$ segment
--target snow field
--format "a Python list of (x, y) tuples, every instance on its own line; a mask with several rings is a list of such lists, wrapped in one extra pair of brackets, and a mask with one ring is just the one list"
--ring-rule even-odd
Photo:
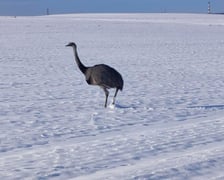
[[(223, 113), (224, 105), (223, 101), (224, 97), (223, 87), (224, 67), (224, 42), (222, 38), (224, 30), (224, 21), (222, 15), (168, 14), (79, 14), (75, 15), (61, 15), (37, 17), (0, 17), (0, 36), (1, 40), (0, 71), (1, 76), (0, 89), (0, 179), (177, 179), (224, 179), (223, 168), (224, 132)], [(78, 50), (81, 61), (87, 66), (102, 63), (108, 64), (118, 70), (124, 78), (124, 90), (118, 93), (116, 105), (104, 109), (104, 92), (98, 87), (88, 86), (74, 61), (72, 50), (64, 46), (71, 41), (75, 41), (78, 46)], [(111, 90), (109, 103), (115, 91)]]

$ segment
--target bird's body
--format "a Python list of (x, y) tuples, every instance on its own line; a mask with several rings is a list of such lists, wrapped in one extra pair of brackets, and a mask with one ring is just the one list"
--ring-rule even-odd
[(123, 89), (123, 81), (121, 75), (113, 68), (107, 65), (103, 64), (99, 64), (92, 67), (89, 67), (86, 72), (86, 80), (88, 84), (103, 86), (107, 87), (108, 88), (117, 88), (121, 90)]
[(96, 85), (100, 86), (104, 90), (106, 98), (105, 103), (105, 108), (107, 105), (107, 101), (109, 93), (108, 89), (112, 88), (116, 88), (115, 95), (114, 94), (113, 105), (115, 102), (115, 100), (118, 90), (122, 90), (123, 88), (123, 79), (120, 73), (118, 72), (113, 68), (109, 66), (104, 64), (100, 64), (89, 67), (84, 66), (80, 60), (77, 51), (77, 47), (75, 43), (70, 43), (66, 46), (70, 46), (73, 47), (75, 58), (77, 64), (82, 73), (85, 75), (86, 81), (88, 84), (92, 85)]

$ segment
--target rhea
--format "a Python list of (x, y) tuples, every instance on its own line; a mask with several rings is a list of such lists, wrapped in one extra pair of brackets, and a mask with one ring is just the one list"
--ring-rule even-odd
[(70, 43), (66, 45), (72, 47), (74, 52), (75, 60), (80, 70), (85, 76), (86, 82), (90, 85), (97, 85), (101, 87), (104, 90), (105, 94), (105, 104), (104, 106), (106, 109), (107, 105), (107, 104), (109, 93), (108, 89), (112, 88), (116, 88), (112, 103), (113, 104), (115, 104), (115, 99), (119, 90), (121, 90), (122, 92), (123, 86), (123, 79), (120, 73), (113, 68), (109, 66), (104, 64), (100, 64), (89, 67), (86, 67), (80, 60), (77, 50), (77, 46), (74, 42), (70, 42)]

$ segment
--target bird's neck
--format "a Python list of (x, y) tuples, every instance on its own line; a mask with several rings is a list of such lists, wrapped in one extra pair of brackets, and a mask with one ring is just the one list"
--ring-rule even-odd
[(87, 67), (83, 65), (79, 58), (77, 50), (74, 46), (73, 48), (75, 57), (75, 60), (79, 68), (84, 75), (87, 69)]

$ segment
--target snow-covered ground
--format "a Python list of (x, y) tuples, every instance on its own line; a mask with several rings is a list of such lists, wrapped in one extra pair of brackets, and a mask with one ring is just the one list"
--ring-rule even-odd
[[(36, 17), (0, 17), (0, 146), (0, 179), (88, 179), (157, 179), (224, 179), (224, 29), (224, 15), (184, 14), (73, 14)], [(64, 46), (71, 41), (77, 42), (80, 59), (85, 65), (90, 66), (96, 64), (105, 63), (115, 68), (122, 74), (124, 81), (124, 90), (118, 93), (116, 105), (103, 108), (105, 98), (104, 93), (99, 87), (87, 85), (83, 76), (75, 63), (72, 49)], [(110, 103), (114, 92), (111, 88)]]

